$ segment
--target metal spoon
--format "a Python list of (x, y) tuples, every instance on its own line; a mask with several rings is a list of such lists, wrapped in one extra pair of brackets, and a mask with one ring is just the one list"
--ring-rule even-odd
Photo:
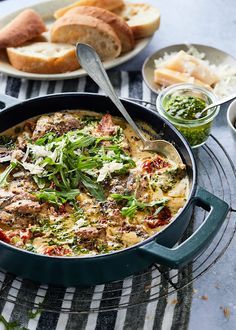
[(79, 60), (80, 64), (83, 68), (88, 74), (106, 94), (116, 106), (133, 129), (137, 134), (143, 143), (143, 150), (150, 151), (154, 151), (162, 154), (171, 160), (179, 164), (182, 164), (182, 159), (178, 152), (172, 144), (164, 140), (157, 140), (151, 141), (146, 138), (133, 120), (128, 113), (121, 102), (116, 94), (103, 66), (99, 57), (95, 50), (90, 46), (79, 42), (76, 46), (76, 53)]
[(195, 117), (197, 118), (195, 119), (198, 119), (204, 116), (202, 115), (209, 110), (213, 108), (223, 104), (232, 100), (236, 99), (236, 94), (232, 94), (232, 95), (225, 97), (216, 102), (209, 105), (200, 112), (196, 113)]

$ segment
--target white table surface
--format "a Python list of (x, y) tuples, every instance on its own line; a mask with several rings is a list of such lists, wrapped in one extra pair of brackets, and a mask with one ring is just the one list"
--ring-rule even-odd
[[(149, 46), (135, 58), (120, 66), (119, 69), (128, 70), (140, 70), (145, 58), (157, 50), (168, 45), (180, 43), (198, 43), (213, 46), (221, 49), (236, 57), (236, 0), (186, 0), (148, 0), (148, 2), (159, 7), (161, 14), (161, 25)], [(231, 330), (236, 329), (236, 240), (234, 239), (229, 249), (215, 267), (193, 284), (198, 292), (193, 299), (192, 306), (189, 329), (214, 330)], [(214, 128), (214, 133), (228, 151), (234, 162), (236, 162), (236, 144), (231, 137), (226, 123), (225, 114), (221, 113)], [(0, 17), (18, 9), (29, 6), (40, 1), (34, 0), (8, 0), (0, 3)], [(222, 311), (221, 306), (230, 308), (230, 315), (229, 319), (225, 318)], [(213, 282), (218, 282), (222, 284), (219, 289), (214, 288)], [(198, 298), (203, 295), (207, 295), (209, 298), (206, 302)]]

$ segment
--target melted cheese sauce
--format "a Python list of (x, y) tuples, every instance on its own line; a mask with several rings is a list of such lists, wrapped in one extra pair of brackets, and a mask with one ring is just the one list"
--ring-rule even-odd
[[(184, 168), (180, 168), (160, 155), (142, 150), (142, 143), (130, 126), (123, 120), (119, 118), (112, 118), (108, 115), (103, 117), (99, 114), (92, 112), (79, 110), (43, 116), (29, 120), (1, 134), (16, 139), (13, 149), (9, 151), (14, 162), (17, 157), (18, 166), (12, 170), (7, 179), (7, 184), (2, 184), (0, 178), (0, 239), (8, 243), (36, 253), (61, 256), (90, 255), (109, 252), (127, 247), (138, 243), (153, 235), (172, 222), (182, 209), (186, 202), (189, 190), (189, 181)], [(57, 195), (65, 192), (62, 187), (63, 180), (70, 180), (61, 177), (59, 171), (55, 179), (48, 180), (50, 173), (44, 176), (35, 174), (31, 169), (36, 166), (40, 167), (42, 162), (46, 162), (53, 151), (47, 150), (47, 145), (35, 146), (38, 140), (50, 132), (54, 132), (57, 137), (64, 136), (69, 132), (78, 132), (86, 136), (90, 136), (100, 139), (93, 147), (97, 148), (96, 154), (91, 156), (89, 146), (75, 149), (73, 155), (75, 161), (81, 156), (98, 157), (98, 162), (103, 162), (101, 166), (96, 164), (81, 172), (89, 180), (102, 189), (105, 199), (99, 201), (94, 193), (86, 188), (82, 181), (78, 181), (78, 186), (74, 187), (79, 192), (72, 198), (68, 199), (68, 191), (72, 192), (72, 187), (66, 189), (67, 197), (57, 202), (50, 197), (37, 197), (48, 194), (48, 189)], [(0, 153), (0, 171), (4, 174), (9, 163), (1, 162), (1, 151)], [(114, 155), (113, 147), (119, 149), (120, 156)], [(65, 176), (76, 171), (73, 167)], [(43, 169), (44, 173), (50, 165), (46, 164)], [(19, 156), (12, 156), (16, 150)], [(103, 156), (99, 156), (103, 151)]]

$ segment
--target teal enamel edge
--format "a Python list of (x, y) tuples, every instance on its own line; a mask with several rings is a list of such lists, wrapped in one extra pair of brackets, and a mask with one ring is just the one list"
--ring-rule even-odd
[[(196, 193), (192, 200), (192, 204), (201, 207), (209, 212), (209, 213), (204, 221), (192, 235), (179, 246), (172, 248), (168, 248), (153, 241), (139, 248), (140, 252), (146, 256), (148, 255), (153, 258), (153, 262), (160, 262), (172, 268), (181, 268), (192, 260), (202, 251), (208, 246), (217, 233), (224, 221), (229, 210), (229, 205), (225, 202), (199, 186), (198, 187)], [(191, 202), (189, 206), (190, 208)]]

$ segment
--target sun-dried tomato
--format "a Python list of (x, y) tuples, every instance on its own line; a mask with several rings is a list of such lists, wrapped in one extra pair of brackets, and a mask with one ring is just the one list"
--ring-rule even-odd
[(172, 217), (171, 212), (169, 208), (165, 206), (157, 215), (151, 215), (146, 218), (145, 221), (148, 227), (152, 229), (156, 228), (160, 226), (163, 226), (168, 224), (171, 218)]
[(159, 170), (170, 166), (170, 164), (160, 157), (158, 156), (154, 159), (150, 159), (145, 161), (142, 166), (143, 170), (144, 170), (149, 173), (156, 172), (154, 171)]
[(5, 234), (3, 230), (0, 228), (0, 241), (7, 242), (5, 243), (10, 243), (10, 241), (9, 237)]
[(32, 237), (32, 234), (29, 229), (25, 229), (27, 230), (20, 230), (19, 235), (20, 233), (20, 238), (22, 239), (24, 243)]
[(44, 250), (44, 254), (51, 256), (63, 256), (71, 253), (71, 249), (63, 247), (64, 246), (50, 246), (48, 247)]

